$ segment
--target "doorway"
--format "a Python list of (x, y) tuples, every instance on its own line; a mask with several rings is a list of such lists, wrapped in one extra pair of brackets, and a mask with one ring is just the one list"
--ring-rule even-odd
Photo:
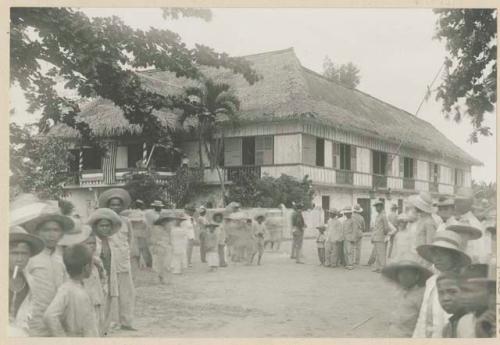
[(361, 207), (364, 210), (361, 214), (363, 217), (365, 221), (365, 227), (364, 231), (367, 232), (370, 230), (371, 218), (371, 206), (370, 199), (368, 198), (359, 198), (358, 197), (357, 202)]
[(323, 195), (322, 198), (322, 207), (324, 214), (324, 223), (326, 223), (328, 221), (329, 217), (329, 212), (328, 212), (330, 208), (330, 196), (326, 195)]

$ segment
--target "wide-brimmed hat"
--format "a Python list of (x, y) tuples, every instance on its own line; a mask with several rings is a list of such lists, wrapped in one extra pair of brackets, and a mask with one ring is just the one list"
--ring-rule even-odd
[(52, 221), (59, 223), (63, 230), (63, 232), (69, 232), (74, 228), (75, 224), (72, 218), (66, 216), (61, 213), (59, 207), (49, 204), (44, 207), (41, 207), (38, 209), (39, 215), (33, 219), (21, 224), (19, 224), (29, 232), (31, 233), (35, 232), (38, 227), (47, 222)]
[(152, 207), (165, 207), (165, 205), (161, 202), (163, 201), (158, 200), (154, 200), (150, 205)]
[(100, 208), (107, 208), (110, 199), (117, 198), (121, 200), (123, 205), (123, 209), (129, 208), (130, 205), (132, 201), (130, 194), (125, 189), (121, 188), (111, 188), (102, 193), (99, 197), (98, 202)]
[(363, 212), (363, 208), (358, 204), (355, 204), (353, 208), (353, 212), (357, 213), (361, 213)]
[(100, 220), (102, 219), (106, 219), (112, 222), (112, 234), (113, 234), (119, 231), (122, 225), (122, 221), (120, 217), (112, 210), (108, 208), (100, 208), (96, 210), (91, 214), (87, 223), (89, 225), (93, 228), (96, 223)]
[(328, 212), (333, 215), (338, 215), (339, 213), (339, 211), (335, 208), (331, 208)]
[(164, 222), (168, 220), (186, 220), (189, 218), (182, 212), (177, 212), (170, 210), (162, 210), (159, 217), (154, 223), (156, 225), (160, 225)]
[(482, 235), (482, 231), (478, 228), (472, 225), (471, 225), (469, 221), (465, 219), (463, 219), (458, 223), (446, 226), (446, 230), (452, 231), (458, 233), (458, 234), (463, 236), (467, 240), (472, 240), (479, 239)]
[(437, 205), (438, 209), (440, 207), (448, 207), (456, 205), (454, 199), (450, 198), (443, 198), (438, 201)]
[(384, 201), (381, 199), (377, 199), (373, 204), (373, 206), (382, 205), (384, 205)]
[(414, 261), (410, 260), (401, 260), (401, 261), (389, 264), (382, 269), (382, 275), (387, 278), (394, 281), (398, 282), (398, 273), (401, 269), (405, 269), (409, 268), (414, 269), (420, 273), (420, 277), (417, 283), (419, 286), (423, 286), (428, 278), (433, 274), (431, 271)]
[(425, 193), (423, 192), (417, 195), (413, 195), (408, 198), (408, 202), (413, 206), (418, 209), (424, 212), (429, 214), (433, 213), (433, 203), (432, 198), (429, 193)]
[(58, 245), (65, 246), (71, 246), (73, 245), (82, 243), (88, 239), (92, 233), (92, 229), (90, 225), (83, 224), (79, 227), (79, 231), (65, 234), (62, 238), (58, 243)]
[(353, 208), (351, 206), (347, 206), (343, 208), (342, 211), (343, 214), (349, 213), (353, 213)]
[(44, 248), (44, 243), (42, 239), (37, 236), (28, 233), (26, 230), (19, 226), (14, 226), (9, 228), (9, 242), (24, 242), (29, 245), (31, 250), (30, 255), (32, 257), (40, 253)]
[(459, 262), (462, 267), (471, 264), (471, 258), (461, 249), (463, 240), (459, 234), (455, 232), (448, 230), (444, 230), (436, 233), (433, 240), (432, 244), (426, 244), (418, 246), (416, 249), (419, 255), (423, 258), (432, 263), (432, 250), (440, 250), (451, 251), (457, 254), (459, 258), (460, 262)]

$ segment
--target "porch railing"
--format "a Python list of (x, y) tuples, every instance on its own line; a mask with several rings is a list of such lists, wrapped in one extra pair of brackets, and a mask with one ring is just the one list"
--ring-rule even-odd
[(352, 171), (338, 170), (336, 172), (336, 182), (337, 184), (348, 185), (353, 185), (354, 182), (353, 173)]

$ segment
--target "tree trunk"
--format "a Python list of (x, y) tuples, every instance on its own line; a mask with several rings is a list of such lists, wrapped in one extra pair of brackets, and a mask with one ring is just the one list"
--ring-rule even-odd
[(204, 171), (203, 153), (202, 154), (203, 146), (203, 130), (201, 122), (198, 131), (198, 144), (199, 158), (199, 162), (200, 170), (203, 171)]
[[(210, 166), (212, 171), (215, 168), (218, 174), (222, 196), (222, 204), (224, 208), (225, 206), (225, 184), (223, 171), (221, 171), (221, 167), (219, 167), (218, 156), (219, 153), (218, 150), (209, 150), (208, 146), (206, 142), (204, 142), (205, 150), (211, 162)], [(223, 137), (220, 139), (223, 140)]]

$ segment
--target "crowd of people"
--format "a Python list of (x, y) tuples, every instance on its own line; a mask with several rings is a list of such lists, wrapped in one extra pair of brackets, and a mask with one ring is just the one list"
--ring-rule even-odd
[(63, 215), (56, 203), (31, 199), (12, 208), (9, 244), (9, 299), (10, 333), (15, 336), (47, 336), (90, 337), (105, 336), (115, 329), (135, 332), (134, 321), (135, 293), (134, 278), (138, 269), (152, 270), (157, 276), (161, 284), (170, 284), (173, 275), (180, 275), (192, 266), (194, 247), (199, 246), (200, 259), (210, 272), (229, 266), (227, 261), (261, 265), (265, 245), (278, 250), (281, 237), (278, 233), (283, 228), (282, 215), (273, 210), (250, 217), (241, 210), (241, 205), (234, 202), (224, 209), (210, 209), (188, 205), (182, 210), (167, 209), (161, 201), (155, 200), (147, 210), (141, 200), (133, 201), (126, 189), (112, 188), (99, 195), (98, 206), (85, 221), (77, 214)]
[[(115, 329), (134, 331), (135, 288), (134, 277), (138, 269), (152, 270), (161, 284), (170, 284), (173, 276), (182, 274), (193, 265), (194, 248), (198, 246), (200, 259), (210, 273), (233, 262), (262, 265), (265, 246), (278, 249), (282, 238), (274, 229), (284, 229), (283, 215), (272, 210), (251, 216), (237, 203), (232, 201), (224, 210), (186, 205), (183, 210), (167, 209), (160, 200), (152, 202), (149, 210), (141, 200), (133, 201), (126, 189), (112, 188), (100, 194), (97, 207), (85, 221), (77, 215), (63, 215), (56, 204), (44, 201), (31, 200), (12, 209), (9, 243), (9, 299), (10, 333), (15, 336), (49, 336), (90, 337), (105, 336)], [(387, 336), (429, 338), (452, 337), (490, 337), (495, 335), (496, 261), (496, 210), (492, 207), (474, 208), (473, 197), (469, 190), (464, 189), (453, 198), (443, 198), (434, 203), (430, 194), (423, 192), (408, 198), (404, 212), (392, 204), (387, 215), (384, 200), (376, 200), (373, 204), (377, 213), (371, 224), (366, 224), (360, 204), (331, 210), (326, 224), (318, 226), (317, 246), (320, 265), (327, 267), (343, 267), (349, 271), (359, 267), (364, 234), (369, 232), (373, 246), (368, 262), (373, 271), (395, 283), (399, 292)], [(292, 235), (291, 258), (299, 264), (304, 263), (302, 250), (306, 225), (302, 214), (303, 204), (293, 204), (291, 219)]]
[[(474, 199), (471, 189), (462, 188), (454, 198), (441, 198), (434, 202), (430, 193), (424, 192), (408, 197), (404, 212), (400, 212), (398, 204), (389, 205), (390, 213), (386, 214), (384, 200), (376, 200), (373, 204), (377, 213), (370, 230), (371, 241), (373, 249), (367, 264), (375, 266), (372, 271), (380, 273), (398, 286), (397, 307), (393, 312), (387, 337), (440, 338), (461, 338), (494, 337), (496, 333), (496, 208), (484, 199), (479, 206), (474, 205)], [(327, 224), (318, 226), (317, 246), (320, 265), (328, 267), (343, 267), (349, 270), (360, 264), (361, 240), (366, 229), (365, 221), (361, 215), (363, 211), (358, 204), (353, 207), (348, 206), (339, 211), (332, 208)]]

